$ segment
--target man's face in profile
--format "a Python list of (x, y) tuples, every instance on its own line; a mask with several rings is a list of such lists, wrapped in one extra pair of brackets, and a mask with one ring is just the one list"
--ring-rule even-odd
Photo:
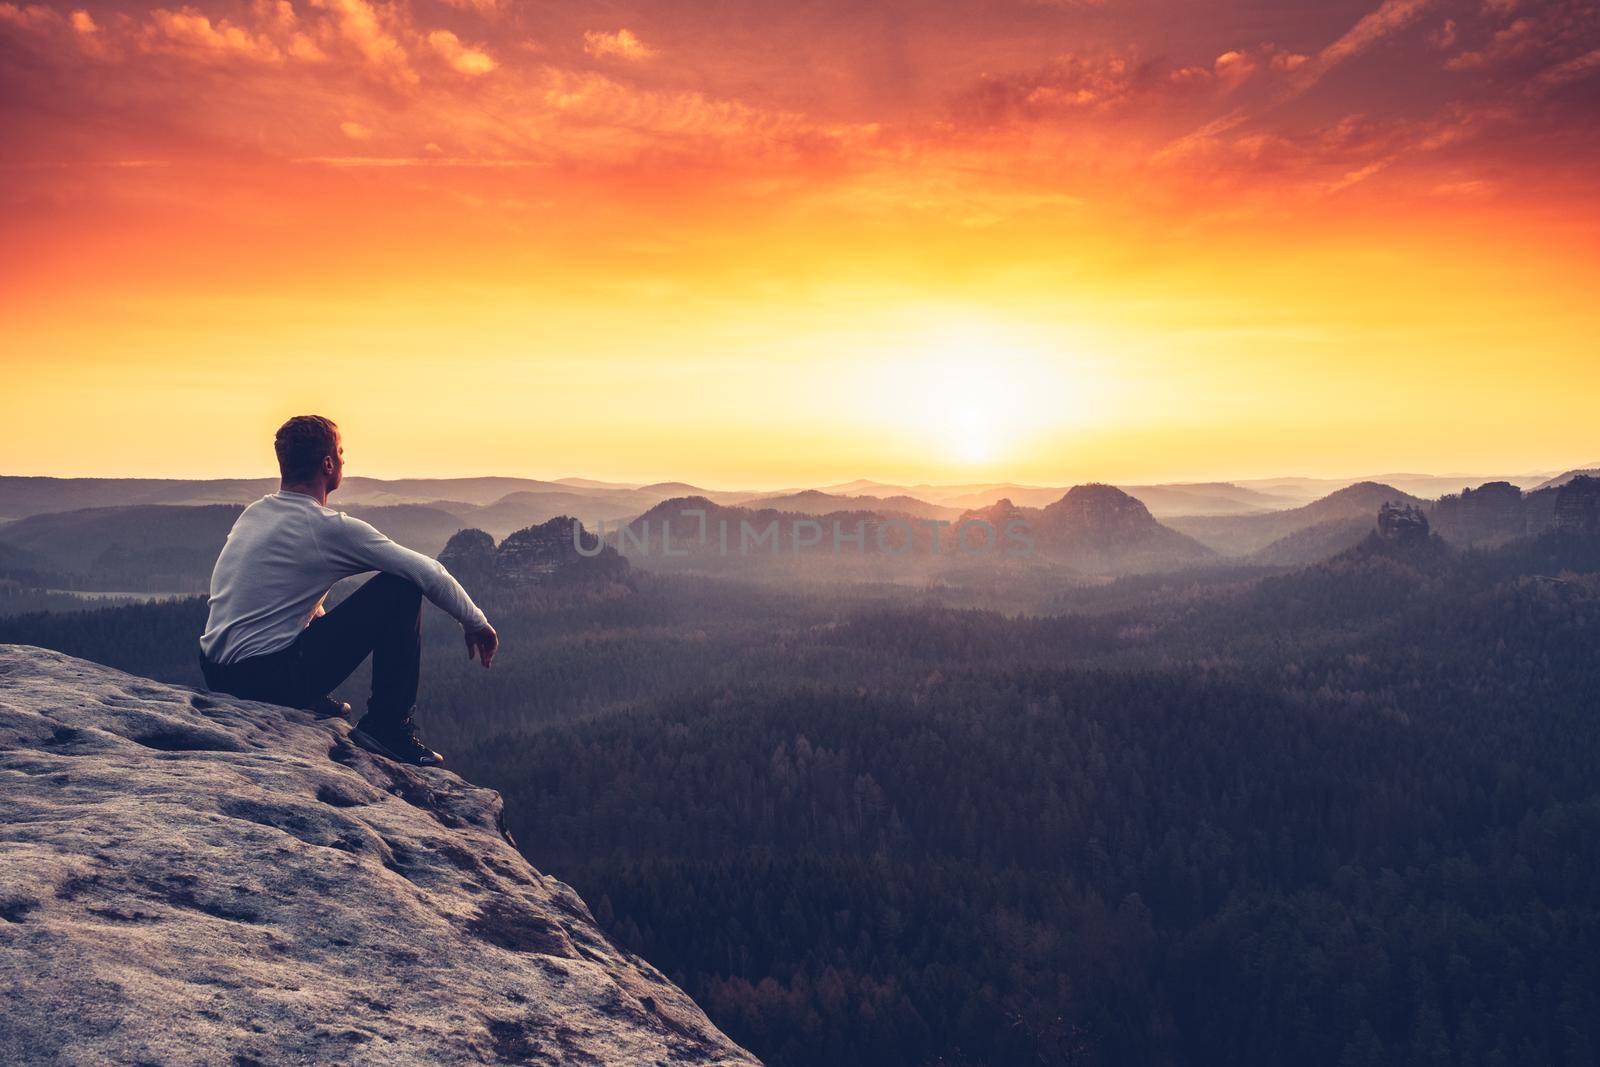
[(335, 435), (335, 449), (330, 457), (333, 462), (332, 478), (327, 487), (327, 492), (331, 493), (338, 488), (342, 482), (343, 460), (342, 436), (336, 430)]

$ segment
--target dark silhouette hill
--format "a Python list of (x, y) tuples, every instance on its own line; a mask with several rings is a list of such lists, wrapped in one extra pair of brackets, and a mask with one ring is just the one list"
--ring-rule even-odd
[(1573, 469), (1551, 478), (1533, 487), (1535, 491), (1545, 489), (1559, 488), (1579, 476), (1600, 477), (1600, 464), (1592, 464), (1587, 466)]
[(1067, 562), (1083, 572), (1111, 574), (1176, 568), (1210, 561), (1216, 554), (1194, 539), (1156, 521), (1143, 503), (1120, 489), (1103, 483), (1075, 486), (1059, 500), (1041, 509), (1035, 541), (1040, 553)]
[(1106, 484), (1088, 484), (1071, 488), (1059, 499), (1042, 508), (1027, 508), (1004, 498), (991, 506), (963, 513), (962, 520), (980, 520), (1003, 532), (1011, 522), (1026, 523), (1035, 552), (1041, 557), (1085, 574), (1110, 575), (1177, 569), (1213, 561), (1216, 553), (1193, 539), (1158, 522), (1143, 503), (1121, 489)]
[(236, 504), (194, 506), (154, 505), (83, 509), (71, 512), (38, 514), (0, 526), (0, 541), (44, 560), (59, 571), (78, 576), (85, 587), (123, 590), (162, 589), (179, 591), (202, 590), (228, 533), (242, 508)]
[(0, 581), (21, 588), (39, 588), (59, 585), (64, 576), (57, 566), (36, 553), (0, 541)]
[(610, 545), (604, 545), (576, 519), (562, 515), (540, 524), (516, 531), (497, 544), (489, 533), (474, 528), (457, 531), (437, 557), (476, 599), (528, 588), (626, 582), (631, 564)]
[(1493, 546), (1518, 538), (1539, 533), (1555, 524), (1556, 487), (1526, 491), (1506, 481), (1496, 481), (1441, 497), (1429, 510), (1430, 519), (1437, 531), (1453, 543), (1462, 545)]

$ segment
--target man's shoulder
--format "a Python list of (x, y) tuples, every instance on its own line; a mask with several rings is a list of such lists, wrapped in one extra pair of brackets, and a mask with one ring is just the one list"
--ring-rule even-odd
[(270, 494), (252, 501), (243, 507), (235, 521), (235, 527), (242, 525), (255, 526), (277, 523), (280, 512), (277, 507), (278, 502), (274, 496)]
[(316, 505), (316, 511), (324, 528), (330, 529), (346, 536), (369, 536), (382, 533), (369, 522), (345, 511), (322, 505)]
[(296, 493), (268, 494), (256, 503), (261, 504), (277, 504), (301, 513), (306, 513), (330, 520), (337, 520), (343, 517), (344, 513), (307, 495)]

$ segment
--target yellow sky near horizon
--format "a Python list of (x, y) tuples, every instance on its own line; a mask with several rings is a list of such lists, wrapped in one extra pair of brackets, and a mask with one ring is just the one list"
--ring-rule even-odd
[(1558, 0), (1523, 0), (1519, 20), (1445, 0), (1354, 2), (1261, 27), (1248, 7), (1227, 5), (1180, 35), (1110, 1), (1099, 11), (998, 5), (985, 16), (935, 3), (920, 22), (873, 27), (882, 47), (840, 47), (836, 20), (868, 19), (858, 7), (767, 14), (794, 21), (792, 57), (690, 5), (635, 8), (626, 38), (583, 9), (320, 0), (181, 9), (0, 3), (0, 97), (0, 250), (0, 473), (214, 477), (269, 474), (271, 432), (286, 415), (317, 410), (345, 428), (351, 473), (387, 477), (497, 474), (768, 488), (850, 481), (1130, 482), (1411, 471), (1507, 473), (1562, 469), (1594, 459), (1600, 240), (1591, 137), (1600, 30)]

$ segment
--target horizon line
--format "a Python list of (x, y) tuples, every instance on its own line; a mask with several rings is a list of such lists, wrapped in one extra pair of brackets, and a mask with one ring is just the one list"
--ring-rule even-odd
[[(1280, 481), (1344, 482), (1348, 484), (1392, 478), (1461, 479), (1551, 478), (1574, 471), (1591, 470), (1600, 465), (1578, 465), (1505, 472), (1394, 470), (1384, 472), (1355, 474), (1282, 474), (1233, 477), (1176, 478), (1157, 480), (1064, 479), (1056, 482), (1023, 482), (1003, 478), (942, 482), (926, 480), (894, 481), (866, 476), (837, 480), (762, 486), (747, 485), (727, 487), (669, 477), (646, 481), (573, 475), (550, 477), (523, 474), (417, 475), (388, 476), (352, 474), (347, 479), (380, 482), (457, 482), (493, 479), (557, 484), (574, 481), (588, 481), (607, 487), (634, 489), (673, 483), (711, 492), (793, 493), (809, 491), (827, 491), (862, 481), (891, 489), (982, 487), (1012, 486), (1023, 489), (1069, 488), (1096, 483), (1117, 486), (1198, 486)], [(224, 475), (208, 476), (157, 474), (24, 474), (0, 473), (0, 478), (55, 480), (218, 482), (278, 481), (280, 477), (276, 472), (256, 475)]]

